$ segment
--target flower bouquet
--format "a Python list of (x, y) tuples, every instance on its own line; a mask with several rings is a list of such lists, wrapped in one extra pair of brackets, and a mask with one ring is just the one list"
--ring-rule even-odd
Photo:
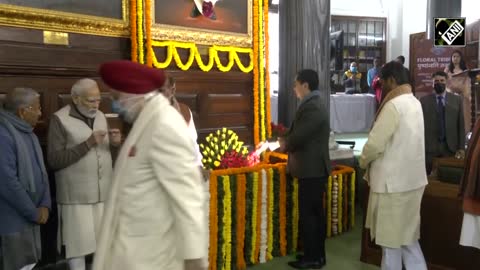
[(255, 152), (250, 153), (242, 141), (239, 141), (238, 135), (230, 129), (223, 128), (213, 133), (209, 134), (206, 138), (206, 142), (201, 144), (200, 147), (203, 157), (202, 161), (204, 168), (209, 170), (220, 169), (246, 167), (253, 166), (260, 162), (259, 157)]
[(278, 125), (272, 122), (270, 123), (271, 127), (271, 136), (269, 140), (270, 141), (275, 141), (280, 137), (284, 137), (288, 130), (282, 123), (278, 124)]

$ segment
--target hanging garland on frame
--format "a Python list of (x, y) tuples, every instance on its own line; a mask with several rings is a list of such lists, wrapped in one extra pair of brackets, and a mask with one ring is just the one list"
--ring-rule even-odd
[[(228, 72), (236, 65), (242, 72), (247, 73), (251, 72), (257, 57), (251, 48), (244, 48), (229, 46), (218, 46), (214, 45), (209, 48), (209, 61), (205, 64), (202, 59), (196, 44), (183, 42), (169, 41), (155, 41), (152, 37), (152, 0), (130, 0), (130, 6), (131, 14), (130, 18), (131, 30), (131, 39), (132, 47), (131, 54), (132, 61), (138, 62), (153, 67), (162, 68), (166, 68), (174, 61), (177, 67), (185, 71), (190, 69), (195, 59), (200, 69), (205, 72), (210, 72), (215, 66), (219, 71)], [(167, 47), (167, 56), (164, 62), (159, 62), (155, 53), (154, 47)], [(183, 64), (177, 51), (178, 48), (190, 50), (190, 54), (186, 64)], [(223, 52), (228, 53), (228, 63), (225, 65), (221, 63), (218, 53)], [(240, 59), (239, 54), (249, 54), (248, 65), (244, 65)]]
[[(254, 112), (253, 131), (254, 144), (258, 144), (271, 136), (271, 117), (269, 63), (268, 48), (269, 44), (268, 25), (268, 1), (264, 0), (253, 1), (253, 48), (244, 48), (229, 46), (219, 46), (213, 45), (208, 48), (208, 60), (203, 61), (196, 44), (173, 41), (157, 41), (152, 38), (152, 0), (130, 0), (131, 50), (131, 57), (132, 61), (158, 68), (167, 68), (174, 62), (175, 66), (185, 71), (190, 69), (195, 63), (202, 71), (207, 72), (217, 69), (222, 72), (230, 72), (235, 65), (241, 71), (245, 73), (253, 72), (253, 108)], [(155, 47), (166, 47), (167, 56), (163, 61), (159, 61), (154, 50)], [(189, 55), (187, 61), (183, 62), (177, 49), (189, 49)], [(220, 61), (219, 53), (228, 53), (228, 62), (224, 64)], [(248, 54), (248, 64), (242, 63), (240, 54)]]

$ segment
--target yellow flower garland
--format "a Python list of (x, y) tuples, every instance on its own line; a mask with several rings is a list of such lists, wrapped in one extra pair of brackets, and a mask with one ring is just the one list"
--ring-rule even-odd
[(299, 223), (298, 225), (299, 219), (299, 213), (298, 196), (299, 192), (298, 187), (298, 179), (296, 178), (294, 179), (293, 188), (293, 195), (292, 193), (293, 201), (293, 208), (292, 219), (293, 217), (292, 225), (292, 229), (293, 233), (292, 242), (294, 249), (297, 250), (298, 245), (298, 241)]
[(354, 170), (351, 175), (351, 209), (352, 207), (351, 214), (351, 218), (350, 216), (351, 222), (351, 227), (354, 227), (355, 225), (355, 194), (356, 188), (355, 190), (356, 175)]
[(327, 237), (330, 237), (331, 235), (332, 230), (331, 226), (332, 216), (332, 202), (331, 204), (332, 198), (332, 176), (329, 176), (327, 186), (327, 230), (326, 228), (327, 233)]
[(232, 249), (232, 245), (231, 241), (232, 235), (232, 216), (231, 218), (232, 212), (232, 195), (230, 185), (230, 179), (228, 175), (222, 177), (225, 195), (223, 199), (224, 210), (223, 223), (223, 230), (222, 234), (224, 241), (222, 247), (222, 254), (225, 259), (222, 270), (231, 270)]
[(287, 223), (286, 216), (287, 194), (286, 172), (286, 168), (287, 167), (283, 166), (279, 169), (280, 177), (280, 195), (279, 193), (280, 201), (280, 211), (279, 215), (280, 221), (280, 255), (282, 256), (286, 256), (287, 254), (287, 250), (286, 227)]
[(136, 0), (130, 0), (130, 18), (131, 38), (131, 58), (133, 62), (138, 62), (138, 54), (137, 33), (137, 19)]
[(271, 135), (271, 114), (270, 91), (270, 84), (269, 61), (269, 15), (268, 17), (269, 11), (269, 6), (268, 1), (264, 0), (264, 21), (265, 27), (264, 25), (265, 51), (266, 49), (265, 58), (265, 68), (266, 72), (265, 77), (266, 84), (265, 82), (266, 104), (266, 111), (267, 117), (266, 121), (267, 127), (267, 137), (269, 138)]
[(343, 176), (344, 175), (340, 174), (337, 179), (338, 183), (338, 205), (338, 234), (341, 234), (343, 230), (342, 222), (343, 208), (343, 202), (342, 198), (343, 192), (342, 188), (343, 186)]
[(268, 193), (267, 198), (268, 202), (267, 211), (267, 220), (268, 218), (267, 233), (268, 237), (267, 238), (267, 247), (266, 260), (268, 261), (273, 259), (272, 253), (273, 251), (273, 219), (274, 205), (275, 195), (274, 190), (273, 173), (274, 173), (272, 168), (271, 168), (267, 170), (267, 183)]
[[(260, 123), (261, 141), (266, 140), (265, 119), (265, 74), (264, 68), (265, 64), (264, 55), (265, 50), (264, 47), (264, 39), (263, 35), (264, 31), (263, 22), (264, 21), (263, 14), (264, 16), (263, 10), (259, 9), (260, 10), (259, 15), (259, 31), (260, 35), (259, 42), (259, 82), (260, 86), (259, 90), (260, 100)], [(263, 0), (259, 0), (259, 7), (263, 7)]]
[(253, 70), (254, 76), (253, 81), (254, 79), (253, 86), (253, 98), (254, 116), (253, 114), (254, 122), (254, 126), (253, 130), (254, 134), (254, 144), (257, 145), (260, 143), (261, 137), (260, 139), (259, 116), (259, 68), (258, 64), (259, 54), (259, 46), (258, 42), (259, 38), (259, 30), (258, 30), (260, 22), (258, 12), (259, 14), (259, 6), (258, 1), (253, 1), (253, 44), (254, 58), (256, 62)]
[[(251, 48), (243, 48), (228, 46), (220, 46), (214, 45), (209, 48), (209, 59), (207, 64), (204, 63), (199, 52), (197, 45), (193, 43), (180, 42), (174, 41), (151, 41), (152, 45), (149, 49), (150, 51), (149, 55), (153, 64), (157, 68), (167, 68), (174, 59), (177, 66), (184, 71), (189, 70), (195, 61), (201, 70), (205, 72), (211, 71), (215, 64), (220, 71), (227, 72), (231, 70), (235, 63), (241, 71), (245, 73), (248, 73), (252, 71), (254, 66), (253, 51)], [(154, 51), (154, 47), (166, 47), (167, 55), (164, 62), (159, 62)], [(178, 48), (183, 49), (189, 49), (189, 57), (186, 63), (183, 63), (177, 50)], [(220, 52), (227, 52), (229, 55), (229, 61), (227, 65), (223, 65), (218, 54)], [(247, 66), (243, 65), (238, 54), (249, 54), (250, 60), (250, 64)]]
[(258, 194), (259, 186), (258, 188), (259, 182), (259, 176), (257, 172), (253, 172), (253, 188), (252, 217), (252, 240), (251, 245), (252, 243), (251, 249), (252, 251), (250, 261), (252, 264), (256, 263), (255, 252), (257, 245), (257, 219), (260, 217), (257, 217), (257, 210), (259, 197)]
[(217, 179), (213, 179), (211, 178), (209, 182), (210, 201), (209, 206), (209, 231), (210, 235), (209, 246), (209, 270), (217, 270), (217, 255), (218, 239), (217, 241), (218, 235), (218, 197), (217, 190), (218, 186)]
[(151, 5), (151, 0), (145, 0), (145, 23), (146, 43), (146, 55), (147, 53), (146, 61), (146, 65), (150, 67), (154, 66), (153, 65), (152, 62), (152, 58), (151, 56), (152, 50), (148, 49), (152, 47), (152, 38), (151, 34), (152, 18), (151, 14), (152, 10)]
[(237, 240), (236, 238), (237, 246), (235, 247), (236, 253), (236, 258), (237, 260), (235, 265), (237, 269), (242, 270), (246, 269), (245, 254), (244, 255), (245, 247), (245, 222), (247, 217), (246, 212), (246, 188), (247, 180), (245, 174), (237, 174), (237, 190), (236, 199), (237, 203), (236, 208), (236, 232)]
[(138, 41), (138, 45), (140, 49), (138, 53), (138, 59), (139, 63), (144, 64), (144, 45), (143, 26), (143, 0), (137, 0), (137, 23)]

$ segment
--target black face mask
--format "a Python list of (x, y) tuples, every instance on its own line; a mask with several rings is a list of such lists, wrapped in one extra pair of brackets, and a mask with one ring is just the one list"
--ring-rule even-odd
[(434, 85), (434, 89), (437, 94), (441, 94), (445, 92), (446, 86), (445, 84), (441, 83), (435, 83)]

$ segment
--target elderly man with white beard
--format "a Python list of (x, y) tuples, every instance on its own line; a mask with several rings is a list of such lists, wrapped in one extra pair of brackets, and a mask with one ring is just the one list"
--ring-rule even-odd
[(105, 115), (98, 110), (101, 99), (100, 93), (97, 83), (90, 79), (81, 79), (74, 84), (71, 90), (72, 103), (62, 108), (53, 115), (49, 126), (48, 141), (48, 162), (51, 168), (55, 170), (56, 194), (59, 215), (58, 242), (59, 251), (63, 245), (70, 270), (86, 270), (85, 256), (95, 252), (106, 196), (110, 189), (112, 173), (112, 164), (121, 141), (120, 130), (110, 130), (111, 137), (107, 136), (108, 126)]

